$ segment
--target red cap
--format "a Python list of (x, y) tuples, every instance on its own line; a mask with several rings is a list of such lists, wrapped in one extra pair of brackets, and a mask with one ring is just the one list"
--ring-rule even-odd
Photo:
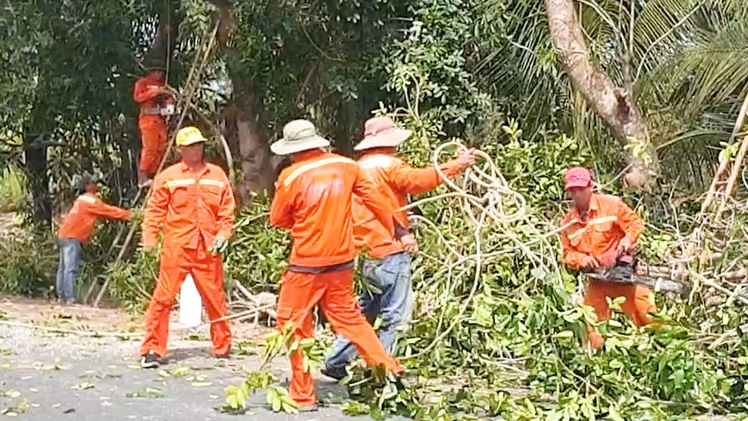
[(582, 167), (573, 167), (569, 168), (565, 174), (565, 189), (568, 190), (574, 188), (586, 188), (592, 186), (592, 179), (590, 171), (586, 168)]

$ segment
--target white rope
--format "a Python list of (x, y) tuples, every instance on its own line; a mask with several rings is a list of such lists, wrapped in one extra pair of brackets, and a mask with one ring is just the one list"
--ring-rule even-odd
[[(466, 170), (461, 186), (448, 178), (439, 166), (439, 159), (445, 149), (455, 146), (458, 150), (467, 151), (466, 147), (458, 142), (450, 141), (441, 145), (434, 151), (433, 158), (434, 167), (444, 184), (453, 191), (416, 201), (400, 209), (407, 210), (429, 202), (447, 198), (456, 198), (460, 204), (461, 211), (474, 225), (473, 235), (474, 253), (465, 257), (454, 245), (449, 243), (433, 222), (421, 216), (412, 216), (412, 220), (426, 222), (437, 234), (440, 241), (446, 245), (451, 262), (445, 261), (448, 279), (454, 278), (449, 290), (457, 287), (457, 280), (471, 269), (465, 264), (471, 261), (475, 263), (472, 286), (457, 315), (449, 326), (437, 336), (430, 345), (407, 358), (414, 358), (428, 353), (462, 321), (462, 317), (472, 302), (478, 289), (482, 276), (482, 267), (487, 257), (499, 257), (515, 250), (519, 249), (534, 262), (539, 265), (543, 265), (543, 258), (530, 250), (528, 246), (532, 243), (543, 242), (548, 243), (548, 237), (557, 233), (559, 228), (544, 234), (534, 229), (530, 232), (537, 237), (532, 242), (524, 242), (505, 227), (527, 217), (527, 201), (522, 194), (510, 188), (498, 167), (489, 155), (479, 150), (475, 150), (475, 155), (483, 160), (482, 164)], [(488, 254), (483, 253), (483, 230), (489, 227), (498, 229), (514, 242), (516, 246)], [(437, 327), (436, 332), (441, 331), (448, 306), (444, 305)], [(558, 272), (557, 261), (553, 263)]]
[[(413, 208), (425, 203), (451, 197), (457, 197), (461, 199), (462, 209), (474, 224), (479, 224), (477, 216), (485, 212), (487, 217), (498, 224), (506, 224), (518, 221), (526, 216), (526, 200), (523, 195), (511, 189), (492, 158), (487, 154), (479, 150), (475, 150), (476, 156), (482, 158), (488, 168), (486, 172), (477, 165), (466, 170), (462, 188), (445, 175), (439, 164), (439, 159), (445, 149), (453, 146), (460, 150), (467, 150), (466, 146), (454, 141), (450, 141), (438, 146), (433, 155), (433, 163), (435, 169), (444, 183), (453, 191), (448, 193), (427, 198), (410, 204), (402, 208), (402, 210)], [(467, 190), (482, 191), (482, 195), (478, 197)]]

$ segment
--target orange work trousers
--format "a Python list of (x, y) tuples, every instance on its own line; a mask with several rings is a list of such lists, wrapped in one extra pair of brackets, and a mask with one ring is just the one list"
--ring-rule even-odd
[[(382, 365), (388, 370), (400, 375), (404, 371), (396, 360), (390, 357), (384, 349), (372, 327), (361, 313), (353, 291), (353, 268), (318, 274), (311, 274), (288, 271), (284, 273), (278, 301), (277, 318), (279, 328), (283, 328), (290, 320), (295, 328), (294, 337), (299, 340), (315, 336), (312, 315), (312, 310), (318, 303), (321, 307), (325, 316), (335, 332), (342, 335), (351, 341), (369, 365)], [(292, 398), (302, 407), (316, 404), (314, 381), (311, 373), (303, 371), (303, 356), (300, 351), (291, 354), (292, 377), (289, 393)]]
[(160, 116), (155, 116), (145, 115), (140, 117), (139, 122), (139, 127), (141, 134), (141, 148), (140, 161), (138, 167), (140, 171), (145, 173), (149, 176), (154, 176), (166, 152), (167, 146), (167, 127), (164, 118)]
[[(650, 314), (657, 309), (650, 299), (650, 289), (640, 285), (590, 280), (584, 299), (584, 304), (594, 308), (598, 320), (602, 321), (610, 318), (611, 312), (606, 298), (613, 300), (619, 297), (625, 297), (625, 301), (621, 305), (621, 310), (632, 318), (635, 325), (639, 327), (650, 324), (652, 320)], [(589, 346), (595, 351), (603, 346), (603, 338), (594, 328), (588, 328)]]
[[(163, 249), (161, 255), (159, 277), (146, 314), (145, 326), (146, 332), (144, 341), (140, 349), (140, 355), (153, 351), (161, 357), (166, 357), (169, 326), (169, 316), (176, 296), (188, 273), (192, 275), (198, 291), (210, 320), (216, 320), (226, 316), (226, 304), (223, 288), (223, 269), (220, 255), (212, 255), (201, 242), (197, 249), (167, 248)], [(228, 321), (222, 320), (211, 324), (210, 332), (213, 345), (213, 354), (217, 356), (229, 353), (231, 342), (231, 333)]]

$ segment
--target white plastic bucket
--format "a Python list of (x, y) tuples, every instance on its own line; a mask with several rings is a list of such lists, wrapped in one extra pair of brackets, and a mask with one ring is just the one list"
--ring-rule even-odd
[(202, 313), (202, 303), (200, 294), (198, 292), (191, 274), (188, 274), (181, 286), (180, 296), (179, 323), (187, 327), (196, 327), (200, 325)]

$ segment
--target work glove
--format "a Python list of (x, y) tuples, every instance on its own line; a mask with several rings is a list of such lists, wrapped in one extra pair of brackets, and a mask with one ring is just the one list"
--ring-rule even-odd
[(220, 236), (216, 236), (210, 251), (213, 254), (217, 254), (221, 252), (225, 246), (228, 240)]

